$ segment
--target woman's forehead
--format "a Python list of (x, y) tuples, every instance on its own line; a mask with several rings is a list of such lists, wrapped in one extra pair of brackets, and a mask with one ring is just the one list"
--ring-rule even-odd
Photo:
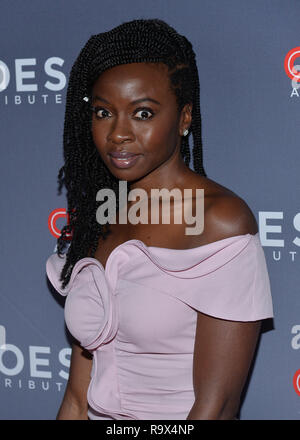
[(166, 91), (167, 94), (169, 90), (169, 82), (168, 69), (166, 65), (162, 63), (132, 63), (128, 64), (124, 64), (112, 67), (103, 72), (94, 83), (93, 91), (101, 90), (106, 91), (113, 89), (121, 89), (125, 87), (128, 89), (144, 89)]
[(152, 76), (156, 77), (159, 76), (168, 77), (168, 68), (166, 64), (159, 62), (161, 63), (140, 62), (142, 63), (133, 63), (121, 64), (113, 67), (106, 70), (100, 75), (96, 81), (97, 82), (101, 80), (104, 81), (107, 79), (112, 79), (115, 77), (136, 77), (140, 76), (142, 77), (147, 76)]

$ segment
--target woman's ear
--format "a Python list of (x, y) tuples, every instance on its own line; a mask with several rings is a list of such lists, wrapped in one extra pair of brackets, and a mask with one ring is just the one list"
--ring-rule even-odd
[(189, 130), (192, 120), (192, 103), (186, 103), (182, 109), (180, 118), (179, 131), (180, 136), (183, 136), (185, 131), (185, 130)]

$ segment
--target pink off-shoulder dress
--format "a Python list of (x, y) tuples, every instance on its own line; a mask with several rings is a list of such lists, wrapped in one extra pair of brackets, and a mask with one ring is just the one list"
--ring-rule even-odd
[(74, 266), (69, 284), (62, 290), (59, 277), (66, 258), (53, 254), (47, 260), (46, 269), (49, 280), (60, 294), (66, 296), (65, 309), (65, 319), (68, 329), (84, 348), (93, 353), (93, 364), (87, 397), (89, 405), (89, 418), (99, 420), (131, 420), (186, 419), (194, 401), (193, 378), (193, 354), (198, 310), (208, 315), (226, 320), (241, 321), (253, 321), (273, 317), (270, 283), (263, 249), (257, 233), (234, 236), (195, 248), (181, 250), (148, 246), (138, 239), (131, 239), (116, 247), (109, 256), (105, 267), (95, 258), (87, 257), (80, 260)]

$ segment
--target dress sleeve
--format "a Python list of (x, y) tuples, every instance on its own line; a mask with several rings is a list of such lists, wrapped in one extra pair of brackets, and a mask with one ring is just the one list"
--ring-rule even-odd
[(65, 257), (60, 257), (56, 254), (52, 254), (48, 259), (46, 263), (46, 273), (51, 283), (58, 293), (66, 297), (64, 312), (66, 324), (70, 332), (80, 343), (86, 349), (92, 351), (101, 345), (106, 343), (113, 338), (116, 333), (118, 324), (116, 314), (116, 310), (114, 297), (110, 292), (106, 284), (103, 269), (96, 260), (88, 257), (81, 259), (74, 265), (69, 283), (63, 290), (61, 286), (60, 274), (65, 262)]
[(198, 262), (185, 270), (168, 274), (178, 278), (178, 282), (182, 282), (181, 277), (186, 281), (182, 288), (170, 293), (196, 310), (221, 319), (237, 321), (254, 321), (273, 317), (273, 310), (270, 283), (264, 252), (257, 233), (256, 235), (247, 234), (231, 241), (226, 239), (226, 246), (219, 246), (217, 241), (209, 250), (207, 246), (204, 250), (206, 254), (198, 255)]

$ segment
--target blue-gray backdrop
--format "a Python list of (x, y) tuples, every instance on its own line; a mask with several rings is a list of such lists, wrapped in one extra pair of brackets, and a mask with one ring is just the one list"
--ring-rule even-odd
[(69, 71), (79, 51), (91, 35), (108, 30), (122, 22), (137, 18), (162, 18), (191, 40), (197, 55), (201, 87), (204, 163), (209, 177), (234, 191), (246, 201), (256, 216), (269, 270), (275, 313), (274, 322), (266, 322), (242, 405), (241, 419), (300, 419), (300, 318), (299, 314), (300, 210), (299, 202), (300, 66), (299, 1), (257, 0), (186, 0), (116, 0), (112, 1), (48, 0), (1, 0), (0, 35), (1, 191), (0, 195), (1, 211), (0, 372), (0, 419), (54, 419), (63, 396), (70, 359), (70, 343), (65, 329), (62, 303), (49, 287), (45, 272), (45, 261), (55, 248), (57, 234), (65, 222), (66, 194), (57, 195), (57, 172), (62, 163), (62, 136), (66, 87)]

